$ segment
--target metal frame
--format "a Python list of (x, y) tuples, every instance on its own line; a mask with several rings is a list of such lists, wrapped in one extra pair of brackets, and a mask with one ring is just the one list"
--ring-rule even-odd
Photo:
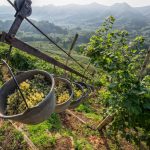
[[(0, 35), (0, 42), (6, 43), (6, 44), (10, 45), (10, 53), (13, 46), (14, 47), (29, 54), (37, 57), (47, 62), (65, 70), (83, 78), (88, 79), (88, 78), (83, 75), (79, 72), (58, 61), (42, 52), (39, 50), (16, 38), (15, 37), (16, 34), (20, 26), (24, 19), (28, 20), (30, 20), (26, 18), (31, 15), (30, 14), (28, 14), (32, 12), (31, 3), (32, 3), (31, 0), (24, 0), (23, 4), (19, 10), (18, 12), (18, 10), (13, 3), (9, 0), (7, 0), (15, 9), (17, 12), (15, 16), (16, 17), (15, 20), (12, 25), (8, 33), (4, 32), (3, 31)], [(44, 34), (44, 33), (33, 24), (29, 22), (32, 25), (39, 30)], [(19, 0), (15, 0), (16, 3), (19, 3)], [(73, 57), (73, 59), (77, 64), (77, 62)], [(68, 53), (67, 54), (71, 57)], [(61, 46), (60, 48), (62, 49)]]

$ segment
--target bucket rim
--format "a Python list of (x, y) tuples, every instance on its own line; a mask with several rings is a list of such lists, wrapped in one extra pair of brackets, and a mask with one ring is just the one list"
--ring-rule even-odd
[[(71, 93), (69, 99), (66, 101), (62, 103), (58, 104), (56, 102), (56, 107), (61, 106), (67, 103), (72, 100), (74, 94), (73, 89), (71, 83), (68, 79), (56, 76), (54, 76), (55, 84), (57, 79), (58, 80), (65, 81), (66, 84), (67, 82), (67, 84), (70, 88), (71, 89)], [(57, 102), (57, 99), (56, 100)]]
[(77, 99), (72, 101), (72, 103), (75, 102), (80, 101), (84, 96), (85, 95), (83, 86), (82, 86), (78, 83), (76, 82), (71, 83), (74, 84), (80, 87), (81, 92), (82, 90), (82, 95), (78, 98)]
[[(47, 72), (48, 71), (38, 70), (37, 69), (33, 70), (25, 71), (20, 74), (15, 76), (16, 77), (22, 74), (33, 72), (37, 73), (36, 72), (38, 73), (36, 74), (40, 74), (41, 72), (42, 76), (44, 74), (49, 76), (51, 80), (51, 87), (50, 85), (51, 88), (49, 92), (45, 98), (40, 102), (38, 104), (31, 108), (26, 109), (25, 111), (19, 114), (13, 115), (4, 115), (0, 113), (0, 118), (7, 119), (12, 119), (18, 117), (20, 117), (26, 114), (32, 110), (39, 107), (40, 105), (46, 101), (49, 96), (51, 96), (51, 95), (53, 92), (55, 84), (55, 81), (53, 75)], [(1, 88), (2, 91), (3, 89), (2, 88), (8, 84), (8, 82), (12, 81), (14, 79), (10, 79), (9, 81), (4, 84)]]
[(87, 86), (89, 85), (83, 82), (76, 82), (79, 84), (83, 87), (86, 87), (84, 88), (88, 90), (85, 92), (84, 91), (85, 95), (86, 96), (87, 96), (91, 93), (88, 93), (91, 91), (89, 86)]

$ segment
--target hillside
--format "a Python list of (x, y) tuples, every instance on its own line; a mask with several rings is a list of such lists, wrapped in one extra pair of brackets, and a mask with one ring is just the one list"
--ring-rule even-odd
[[(41, 7), (33, 7), (33, 13), (31, 18), (37, 20), (49, 20), (49, 21), (59, 25), (62, 26), (62, 25), (67, 26), (79, 26), (96, 27), (100, 25), (107, 16), (113, 15), (118, 20), (117, 25), (126, 27), (130, 25), (131, 28), (139, 28), (148, 25), (150, 22), (150, 11), (149, 6), (145, 7), (139, 7), (135, 8), (130, 6), (126, 3), (117, 3), (111, 6), (106, 6), (95, 3), (91, 3), (93, 4), (83, 5), (74, 5), (74, 4), (63, 6), (59, 6), (49, 5)], [(0, 6), (0, 19), (3, 20), (7, 18), (7, 20), (13, 18), (13, 9), (9, 7), (4, 6)]]
[[(32, 20), (35, 25), (36, 25), (46, 33), (48, 34), (52, 33), (61, 34), (67, 34), (67, 30), (62, 28), (61, 27), (49, 22), (50, 21), (38, 21)], [(24, 32), (28, 32), (35, 33), (35, 34), (39, 33), (35, 28), (28, 23), (27, 22), (23, 22), (23, 24), (22, 24), (20, 29), (19, 30)], [(12, 20), (6, 20), (4, 21), (0, 21), (0, 31), (8, 31), (10, 27), (13, 22)]]

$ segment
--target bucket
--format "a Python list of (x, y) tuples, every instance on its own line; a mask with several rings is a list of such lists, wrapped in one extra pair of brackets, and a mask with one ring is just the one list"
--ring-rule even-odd
[(65, 88), (68, 90), (69, 94), (69, 99), (67, 99), (64, 103), (58, 104), (56, 104), (55, 112), (58, 113), (64, 112), (67, 108), (68, 110), (69, 105), (70, 106), (73, 96), (73, 90), (72, 85), (70, 81), (64, 78), (58, 77), (54, 77), (54, 78), (56, 84), (55, 85), (59, 82), (63, 82), (61, 83), (65, 84)]
[(31, 108), (29, 108), (24, 112), (20, 114), (9, 116), (8, 116), (5, 114), (7, 106), (7, 100), (8, 96), (12, 94), (17, 88), (17, 86), (12, 78), (11, 80), (10, 80), (4, 84), (0, 90), (0, 118), (7, 119), (11, 119), (9, 120), (15, 121), (26, 124), (30, 124), (32, 125), (40, 123), (48, 119), (55, 109), (56, 100), (54, 90), (55, 83), (54, 79), (52, 75), (44, 71), (37, 70), (33, 70), (31, 71), (27, 71), (20, 74), (16, 76), (15, 77), (18, 83), (19, 84), (28, 79), (30, 80), (30, 79), (34, 78), (34, 75), (39, 75), (37, 74), (44, 76), (47, 81), (51, 87), (51, 88), (46, 98), (37, 105)]

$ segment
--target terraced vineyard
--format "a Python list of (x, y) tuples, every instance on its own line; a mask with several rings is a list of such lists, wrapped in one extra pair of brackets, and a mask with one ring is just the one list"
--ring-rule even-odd
[[(47, 149), (51, 150), (69, 150), (73, 149), (84, 150), (97, 150), (99, 149), (104, 150), (109, 148), (112, 149), (117, 149), (118, 145), (114, 139), (106, 136), (108, 135), (103, 131), (99, 132), (96, 128), (103, 119), (104, 118), (103, 113), (104, 108), (102, 106), (98, 98), (99, 96), (99, 89), (95, 92), (86, 101), (77, 108), (73, 110), (68, 110), (63, 113), (57, 114), (54, 113), (48, 120), (38, 125), (24, 125), (19, 123), (4, 121), (1, 120), (0, 127), (0, 138), (3, 142), (0, 145), (4, 150), (13, 149), (36, 149), (43, 150)], [(18, 70), (22, 70), (35, 69), (35, 68), (39, 69), (43, 69), (52, 73), (53, 71), (53, 66), (51, 66), (46, 63), (19, 51), (15, 49), (12, 52), (11, 56), (10, 65), (15, 68), (14, 73)], [(130, 144), (124, 139), (119, 136), (117, 140), (120, 144), (122, 149), (129, 150), (127, 149), (134, 150), (135, 146)], [(7, 45), (2, 44), (0, 52), (1, 52), (1, 57), (5, 58), (4, 52), (8, 49)], [(75, 54), (79, 59), (82, 59), (84, 65), (86, 65), (89, 58)], [(52, 52), (54, 53), (53, 56), (56, 57), (56, 53), (53, 49), (51, 52), (46, 52), (52, 56)], [(57, 73), (62, 74), (63, 70), (57, 69)], [(5, 81), (3, 77), (1, 77), (1, 81)], [(4, 136), (9, 132), (10, 136)], [(60, 57), (60, 53), (57, 56), (58, 60)], [(65, 58), (64, 60), (60, 60), (65, 63)], [(4, 146), (6, 142), (7, 142), (7, 146)], [(93, 68), (91, 66), (91, 71)], [(14, 141), (12, 142), (12, 137)], [(71, 62), (73, 66), (73, 62)], [(14, 134), (13, 132), (17, 132)]]
[[(149, 149), (150, 145), (150, 131), (149, 127), (150, 123), (149, 117), (150, 103), (150, 76), (149, 72), (150, 50), (143, 47), (144, 39), (141, 35), (129, 42), (129, 32), (122, 30), (113, 30), (114, 19), (111, 15), (91, 38), (85, 49), (81, 50), (85, 53), (78, 53), (74, 51), (71, 56), (77, 60), (83, 67), (79, 66), (76, 61), (69, 60), (68, 66), (85, 75), (88, 79), (82, 78), (61, 69), (42, 60), (20, 51), (20, 50), (13, 48), (9, 56), (8, 45), (0, 43), (0, 59), (8, 60), (7, 61), (15, 75), (25, 75), (25, 71), (39, 69), (54, 75), (40, 76), (38, 81), (30, 75), (31, 80), (26, 80), (18, 84), (18, 90), (25, 89), (24, 93), (28, 96), (25, 92), (30, 91), (29, 95), (29, 99), (36, 101), (38, 97), (45, 99), (34, 107), (28, 107), (27, 98), (22, 96), (27, 108), (24, 109), (25, 113), (20, 114), (23, 116), (26, 112), (29, 113), (25, 119), (30, 118), (30, 124), (39, 119), (40, 119), (42, 111), (35, 114), (33, 116), (39, 115), (40, 116), (31, 119), (30, 112), (41, 106), (51, 98), (51, 100), (58, 100), (51, 106), (55, 106), (52, 114), (42, 123), (35, 125), (28, 125), (22, 124), (24, 120), (21, 118), (22, 123), (15, 122), (8, 120), (0, 120), (0, 149), (9, 150), (19, 149), (48, 150), (103, 150), (108, 149), (116, 150), (121, 149), (126, 150)], [(1, 111), (4, 105), (9, 106), (8, 99), (16, 98), (18, 91), (14, 90), (12, 95), (11, 87), (8, 91), (4, 90), (6, 85), (12, 86), (13, 82), (8, 82), (11, 78), (10, 71), (6, 66), (7, 63), (2, 63), (0, 69), (0, 97), (2, 101), (6, 100), (6, 103), (2, 103), (0, 108), (2, 117), (5, 118), (3, 114), (7, 114), (8, 112)], [(54, 58), (65, 65), (67, 56), (56, 48), (47, 42), (30, 42), (31, 45), (39, 49), (44, 53)], [(77, 107), (73, 109), (69, 107), (74, 97), (74, 92), (70, 92), (73, 82), (78, 83), (83, 89), (83, 99)], [(56, 82), (56, 76), (67, 78), (64, 80), (69, 83), (68, 85), (59, 87)], [(52, 90), (47, 91), (47, 96), (43, 94), (46, 91), (41, 83), (38, 82), (42, 79), (43, 84), (48, 84), (43, 81), (50, 81)], [(59, 106), (59, 103), (67, 105), (61, 113), (56, 112), (56, 107)], [(37, 92), (38, 86), (40, 86), (42, 93), (37, 93), (38, 96), (34, 96), (35, 91)], [(30, 84), (32, 84), (32, 79), (34, 83), (30, 90)], [(57, 88), (53, 87), (55, 81)], [(63, 93), (56, 94), (59, 90)], [(32, 49), (34, 53), (38, 51)], [(17, 116), (13, 116), (12, 120)], [(63, 99), (67, 97), (66, 101)], [(45, 114), (41, 117), (44, 118)], [(77, 91), (79, 94), (81, 91)]]

